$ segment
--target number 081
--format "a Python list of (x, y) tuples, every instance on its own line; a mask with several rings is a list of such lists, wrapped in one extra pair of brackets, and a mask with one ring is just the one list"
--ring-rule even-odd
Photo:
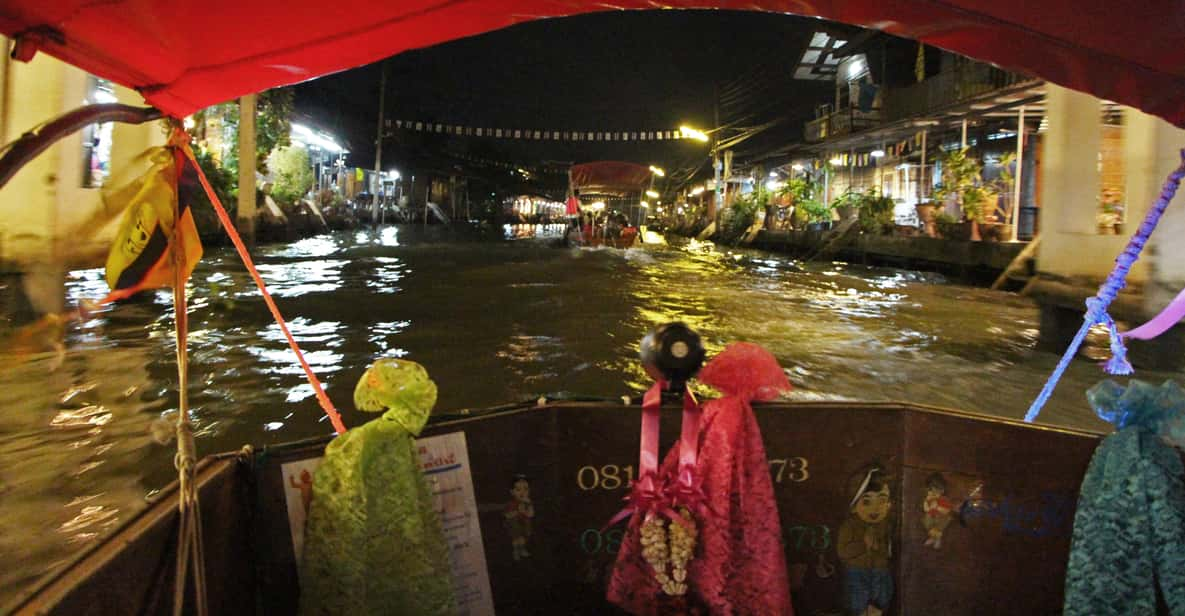
[(577, 471), (576, 479), (579, 489), (587, 491), (600, 489), (613, 490), (628, 488), (634, 479), (634, 469), (633, 465), (623, 466), (609, 464), (598, 467), (589, 465), (583, 466)]

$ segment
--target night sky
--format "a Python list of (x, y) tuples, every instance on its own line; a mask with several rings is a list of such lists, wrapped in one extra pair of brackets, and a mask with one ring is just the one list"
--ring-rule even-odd
[[(757, 153), (797, 139), (815, 104), (830, 98), (832, 83), (794, 80), (791, 75), (813, 31), (843, 28), (817, 19), (744, 12), (667, 10), (616, 12), (542, 20), (395, 56), (389, 60), (386, 117), (460, 125), (563, 130), (670, 130), (684, 123), (706, 129), (713, 126), (714, 92), (720, 93), (720, 123), (757, 124), (780, 116), (784, 123), (737, 149)], [(579, 162), (612, 159), (707, 170), (707, 145), (691, 141), (659, 143), (569, 143), (450, 137), (396, 131), (384, 143), (384, 167), (418, 164), (447, 152), (532, 166), (545, 161)], [(380, 68), (375, 64), (296, 86), (297, 111), (349, 142), (351, 164), (373, 166)]]

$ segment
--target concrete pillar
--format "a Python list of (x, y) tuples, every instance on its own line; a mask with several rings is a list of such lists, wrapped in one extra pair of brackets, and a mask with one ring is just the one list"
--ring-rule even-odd
[[(1063, 348), (1068, 336), (1081, 324), (1084, 298), (1094, 294), (1157, 197), (1167, 175), (1181, 163), (1178, 148), (1185, 146), (1185, 132), (1149, 115), (1125, 108), (1123, 138), (1126, 234), (1098, 235), (1096, 217), (1099, 201), (1100, 100), (1047, 83), (1048, 130), (1045, 136), (1041, 166), (1041, 245), (1037, 261), (1041, 277), (1031, 293), (1042, 305), (1040, 347), (1051, 349)], [(1162, 309), (1185, 285), (1185, 195), (1170, 207), (1127, 278), (1128, 287), (1112, 305), (1111, 315), (1131, 326), (1140, 323)], [(1179, 326), (1151, 342), (1132, 341), (1130, 357), (1136, 366), (1170, 370), (1185, 366), (1185, 328)]]
[[(1133, 109), (1124, 108), (1124, 134), (1126, 229), (1128, 235), (1134, 232), (1157, 197), (1166, 178), (1181, 162), (1180, 149), (1185, 147), (1185, 131), (1175, 128), (1164, 121)], [(1144, 318), (1150, 318), (1164, 308), (1185, 286), (1185, 228), (1185, 188), (1169, 206), (1140, 257), (1148, 269), (1148, 279), (1144, 286), (1143, 301)], [(1162, 370), (1178, 370), (1185, 365), (1185, 326), (1178, 325), (1152, 341), (1133, 341), (1130, 345), (1133, 363)]]
[(238, 147), (239, 151), (238, 206), (236, 225), (240, 234), (248, 245), (253, 244), (255, 237), (256, 205), (256, 94), (249, 94), (240, 98)]
[[(11, 105), (11, 65), (13, 61), (8, 54), (0, 54), (0, 144), (7, 144), (10, 140), (8, 122), (8, 110)], [(9, 38), (0, 36), (0, 46), (6, 50), (11, 48)]]
[[(1051, 84), (1046, 85), (1048, 129), (1044, 137), (1043, 158), (1041, 165), (1040, 223), (1042, 242), (1038, 256), (1038, 267), (1041, 273), (1055, 277), (1099, 281), (1107, 275), (1115, 259), (1126, 243), (1127, 237), (1098, 234), (1096, 218), (1099, 194), (1100, 100), (1094, 97)], [(1140, 283), (1147, 277), (1147, 268), (1141, 259), (1132, 270), (1129, 279)]]
[[(1185, 131), (1174, 127), (1164, 121), (1133, 109), (1124, 109), (1124, 123), (1126, 230), (1130, 233), (1135, 231), (1149, 208), (1157, 198), (1167, 176), (1181, 164), (1180, 150), (1185, 147)], [(1181, 190), (1162, 218), (1141, 258), (1149, 267), (1149, 281), (1145, 288), (1145, 308), (1151, 313), (1159, 312), (1185, 285), (1185, 242), (1180, 241), (1185, 237), (1185, 190)]]

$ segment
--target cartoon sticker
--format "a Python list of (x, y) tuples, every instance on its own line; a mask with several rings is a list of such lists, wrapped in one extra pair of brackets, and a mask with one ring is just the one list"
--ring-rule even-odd
[(535, 513), (531, 499), (529, 482), (527, 476), (519, 474), (513, 477), (510, 491), (512, 498), (505, 507), (504, 511), (505, 523), (511, 538), (512, 546), (512, 559), (517, 561), (531, 557), (526, 545), (532, 533), (532, 524)]
[(312, 488), (314, 474), (322, 459), (318, 457), (288, 463), (281, 465), (281, 470), (295, 560), (299, 565), (303, 552), (303, 543), (306, 520), (313, 496)]
[(947, 490), (947, 484), (941, 473), (933, 473), (926, 479), (926, 495), (923, 501), (922, 507), (924, 515), (922, 519), (923, 526), (928, 533), (924, 545), (936, 549), (940, 548), (944, 532), (951, 520), (955, 503), (946, 496)]
[(880, 616), (890, 605), (895, 590), (889, 563), (892, 554), (890, 516), (892, 505), (889, 476), (883, 466), (877, 463), (869, 463), (849, 479), (847, 493), (851, 495), (846, 520), (840, 525), (836, 547), (839, 559), (843, 565), (844, 606), (852, 616)]

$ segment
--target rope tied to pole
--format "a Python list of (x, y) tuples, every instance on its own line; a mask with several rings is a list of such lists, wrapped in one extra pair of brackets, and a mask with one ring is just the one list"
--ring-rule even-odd
[[(178, 506), (179, 524), (179, 539), (176, 564), (173, 610), (174, 616), (181, 616), (191, 566), (195, 595), (195, 609), (198, 616), (207, 615), (207, 602), (201, 516), (199, 499), (194, 479), (194, 468), (196, 464), (196, 450), (188, 405), (188, 372), (187, 341), (188, 329), (186, 289), (187, 273), (183, 266), (185, 258), (184, 235), (179, 224), (174, 226), (169, 248), (174, 266), (173, 288), (177, 366), (178, 372), (178, 408), (175, 429), (178, 447), (173, 461), (178, 472), (179, 494)], [(175, 192), (185, 163), (183, 149), (187, 149), (185, 133), (178, 128), (169, 142), (174, 154), (175, 171), (173, 179)], [(174, 202), (175, 220), (179, 219), (179, 197)]]
[(1162, 187), (1161, 193), (1124, 249), (1116, 259), (1114, 267), (1095, 295), (1086, 300), (1087, 309), (1081, 326), (1049, 378), (1025, 415), (1024, 420), (1031, 423), (1035, 420), (1080, 347), (1090, 329), (1097, 324), (1105, 325), (1109, 332), (1112, 356), (1103, 367), (1109, 374), (1126, 375), (1133, 373), (1121, 335), (1107, 310), (1118, 294), (1126, 285), (1126, 277), (1176, 193), (1185, 173), (1185, 150), (1181, 150), (1182, 163), (1168, 177)]

